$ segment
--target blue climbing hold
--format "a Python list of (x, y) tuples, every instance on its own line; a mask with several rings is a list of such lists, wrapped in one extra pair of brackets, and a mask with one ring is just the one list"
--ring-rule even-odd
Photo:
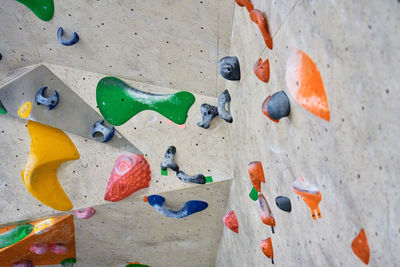
[(71, 38), (67, 40), (64, 40), (62, 37), (64, 32), (62, 27), (59, 27), (57, 33), (57, 37), (60, 43), (65, 46), (70, 46), (75, 44), (79, 41), (79, 37), (77, 33), (75, 32), (73, 32), (73, 34)]
[(101, 133), (103, 136), (103, 140), (100, 141), (103, 143), (110, 141), (114, 135), (115, 131), (115, 128), (112, 126), (108, 127), (104, 126), (104, 120), (100, 120), (95, 122), (91, 129), (91, 134), (94, 139), (96, 133)]
[(52, 96), (48, 97), (45, 97), (44, 95), (45, 89), (46, 91), (48, 87), (45, 86), (45, 87), (40, 88), (37, 92), (35, 96), (35, 101), (37, 105), (42, 105), (47, 106), (48, 110), (50, 110), (54, 108), (58, 105), (59, 101), (59, 95), (57, 91), (55, 90)]
[(193, 200), (186, 202), (180, 210), (174, 210), (165, 205), (165, 198), (161, 196), (157, 195), (152, 195), (148, 197), (148, 202), (155, 210), (161, 214), (162, 214), (167, 217), (176, 218), (183, 218), (195, 213), (199, 212), (207, 208), (208, 206), (207, 202), (197, 200)]

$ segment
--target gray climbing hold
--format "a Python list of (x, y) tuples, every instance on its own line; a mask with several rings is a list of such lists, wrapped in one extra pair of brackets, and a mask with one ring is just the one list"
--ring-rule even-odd
[[(232, 115), (231, 115), (230, 111), (227, 111), (230, 109), (229, 107), (231, 100), (230, 94), (229, 94), (228, 90), (226, 90), (219, 96), (218, 103), (218, 113), (220, 117), (229, 123), (232, 123), (233, 121)], [(228, 109), (225, 109), (226, 104), (228, 104)]]
[(291, 203), (290, 199), (284, 196), (279, 196), (275, 198), (275, 202), (278, 208), (282, 210), (287, 212), (291, 212)]
[(108, 127), (104, 126), (104, 120), (100, 120), (95, 122), (91, 129), (91, 134), (94, 139), (96, 133), (100, 133), (103, 135), (103, 139), (100, 141), (103, 143), (110, 141), (114, 135), (115, 131), (115, 128), (112, 126)]
[(178, 171), (176, 174), (178, 178), (182, 181), (186, 183), (190, 183), (205, 184), (206, 182), (206, 180), (204, 176), (205, 175), (199, 174), (191, 176), (186, 175), (183, 171)]
[(218, 115), (218, 108), (214, 106), (205, 103), (201, 105), (201, 107), (202, 121), (197, 123), (198, 126), (204, 128), (204, 129), (208, 129), (212, 120)]
[(228, 80), (235, 81), (240, 80), (240, 67), (238, 59), (236, 56), (227, 56), (219, 60), (218, 66), (218, 70), (221, 75), (226, 79)]
[(285, 117), (289, 116), (290, 112), (290, 103), (288, 97), (284, 91), (281, 91), (274, 93), (271, 97), (268, 102), (267, 109), (268, 107), (268, 113), (271, 119), (278, 120), (284, 117)]
[(176, 153), (176, 148), (173, 146), (169, 146), (165, 152), (163, 161), (161, 163), (161, 169), (163, 170), (167, 170), (168, 167), (174, 171), (179, 171), (179, 166), (173, 161)]

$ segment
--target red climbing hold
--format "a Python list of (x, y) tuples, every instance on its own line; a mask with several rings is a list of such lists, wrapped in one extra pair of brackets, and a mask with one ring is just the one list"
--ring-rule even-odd
[(251, 181), (255, 189), (259, 192), (261, 192), (261, 182), (265, 183), (265, 179), (262, 165), (260, 161), (252, 161), (254, 162), (250, 162), (248, 166), (248, 172), (250, 176)]
[(150, 174), (150, 167), (146, 159), (141, 155), (130, 154), (126, 154), (118, 157), (118, 158), (112, 171), (110, 179), (107, 185), (106, 192), (104, 199), (113, 202), (121, 200), (129, 196), (135, 192), (144, 188), (147, 188), (151, 179)]
[(233, 231), (233, 232), (238, 233), (239, 231), (239, 226), (238, 222), (237, 217), (233, 210), (231, 210), (224, 215), (223, 220), (224, 223), (226, 227)]
[(356, 255), (358, 257), (367, 265), (368, 265), (370, 256), (370, 249), (368, 243), (368, 241), (364, 230), (363, 227), (357, 236), (356, 236), (351, 245), (351, 247), (353, 251)]
[(252, 3), (251, 0), (235, 0), (235, 1), (238, 5), (242, 7), (245, 6), (249, 13), (250, 12), (254, 9), (254, 7)]
[(262, 58), (260, 58), (257, 62), (254, 67), (254, 72), (255, 74), (258, 78), (260, 80), (263, 82), (268, 83), (268, 82), (270, 78), (270, 68), (269, 61), (267, 58), (263, 63)]
[(269, 31), (268, 23), (266, 18), (260, 10), (254, 9), (250, 12), (250, 17), (253, 22), (257, 24), (260, 30), (263, 37), (265, 43), (268, 48), (272, 50), (273, 46), (272, 36), (271, 35)]
[(260, 241), (260, 247), (262, 251), (266, 257), (271, 258), (271, 261), (273, 265), (274, 263), (273, 257), (274, 257), (273, 251), (272, 242), (271, 238), (267, 238), (267, 239)]

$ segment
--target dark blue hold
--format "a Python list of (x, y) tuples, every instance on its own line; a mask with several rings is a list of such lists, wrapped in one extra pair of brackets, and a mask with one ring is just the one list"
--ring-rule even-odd
[(37, 92), (35, 96), (35, 101), (37, 105), (42, 105), (47, 106), (48, 110), (50, 110), (54, 108), (58, 105), (59, 101), (59, 95), (57, 91), (55, 90), (52, 96), (48, 97), (46, 97), (44, 96), (44, 92), (48, 87), (45, 86), (45, 87), (40, 88)]
[(57, 33), (57, 37), (60, 43), (65, 46), (70, 46), (75, 44), (79, 41), (79, 37), (77, 33), (75, 32), (74, 31), (72, 37), (68, 40), (63, 40), (62, 35), (63, 37), (63, 28), (61, 27), (59, 27)]
[(0, 61), (2, 58), (2, 54), (0, 52)]
[(195, 213), (199, 212), (207, 208), (208, 206), (207, 202), (197, 200), (193, 200), (186, 202), (180, 210), (174, 210), (170, 208), (165, 205), (165, 198), (161, 196), (157, 195), (152, 195), (148, 197), (148, 202), (155, 210), (161, 214), (162, 214), (167, 217), (176, 218), (183, 218)]
[(114, 126), (110, 126), (108, 129), (105, 125), (104, 127), (104, 120), (100, 120), (95, 122), (91, 129), (91, 134), (94, 139), (96, 133), (101, 133), (103, 136), (103, 140), (100, 142), (104, 143), (109, 141), (113, 138), (115, 131), (115, 130)]

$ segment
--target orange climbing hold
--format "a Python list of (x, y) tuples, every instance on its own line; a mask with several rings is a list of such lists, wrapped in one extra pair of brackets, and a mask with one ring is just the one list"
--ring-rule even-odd
[(264, 101), (262, 105), (262, 111), (264, 115), (268, 117), (271, 121), (278, 123), (279, 123), (279, 120), (272, 119), (269, 114), (268, 111), (268, 103), (271, 98), (271, 96), (268, 96)]
[(235, 1), (238, 5), (242, 7), (245, 6), (249, 13), (250, 12), (254, 9), (254, 7), (252, 3), (251, 0), (235, 0)]
[(357, 236), (356, 236), (351, 245), (351, 247), (353, 251), (356, 255), (358, 257), (367, 265), (368, 265), (370, 256), (370, 249), (368, 243), (368, 241), (364, 230), (363, 227)]
[(258, 79), (266, 83), (268, 83), (268, 82), (270, 78), (270, 68), (269, 61), (267, 58), (263, 63), (262, 58), (260, 58), (257, 62), (254, 67), (254, 72)]
[(271, 238), (267, 238), (267, 239), (261, 241), (260, 243), (260, 247), (265, 256), (271, 259), (272, 264), (274, 264), (274, 260), (273, 259), (274, 255), (273, 251), (272, 242)]
[(308, 55), (302, 51), (296, 48), (291, 48), (288, 57), (286, 75), (286, 81), (288, 89), (291, 94), (300, 105), (315, 115), (327, 121), (330, 121), (330, 113), (326, 94), (320, 73), (316, 65)]
[(258, 196), (258, 202), (261, 219), (264, 224), (271, 226), (272, 233), (274, 233), (275, 220), (274, 219), (272, 215), (272, 213), (267, 201), (261, 192)]
[(259, 192), (261, 192), (261, 182), (265, 183), (265, 179), (263, 170), (262, 163), (259, 161), (252, 161), (254, 162), (250, 162), (248, 166), (248, 172), (250, 176), (251, 181), (255, 189)]
[(257, 24), (259, 28), (264, 39), (264, 41), (267, 47), (272, 50), (273, 48), (273, 42), (272, 37), (269, 31), (268, 22), (266, 18), (261, 11), (257, 9), (253, 9), (250, 13), (250, 17), (253, 22)]
[(239, 231), (239, 226), (238, 222), (237, 217), (233, 210), (231, 210), (224, 215), (223, 220), (224, 223), (226, 227), (233, 231), (233, 232), (238, 233)]
[(321, 192), (319, 191), (317, 187), (309, 183), (308, 182), (304, 177), (300, 177), (293, 183), (292, 188), (293, 192), (301, 196), (302, 198), (310, 208), (313, 220), (316, 220), (315, 209), (320, 220), (322, 217), (318, 205), (322, 198)]

